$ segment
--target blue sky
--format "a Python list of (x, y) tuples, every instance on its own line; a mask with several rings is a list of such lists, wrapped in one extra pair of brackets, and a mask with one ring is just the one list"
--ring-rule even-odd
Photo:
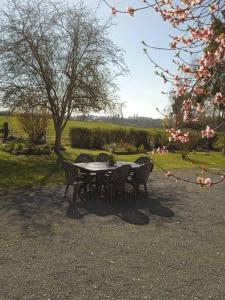
[[(139, 116), (160, 117), (156, 109), (157, 106), (162, 111), (168, 104), (168, 100), (167, 96), (161, 93), (162, 90), (166, 92), (169, 90), (169, 86), (163, 84), (162, 80), (154, 74), (154, 68), (148, 59), (143, 53), (143, 46), (141, 40), (156, 46), (167, 46), (169, 42), (168, 34), (172, 34), (172, 27), (167, 23), (163, 22), (161, 17), (154, 13), (153, 9), (149, 9), (136, 13), (134, 17), (130, 17), (126, 14), (119, 14), (112, 19), (115, 24), (110, 32), (110, 36), (114, 43), (126, 51), (125, 56), (125, 60), (130, 72), (128, 76), (119, 79), (118, 83), (120, 90), (118, 94), (121, 100), (126, 102), (126, 106), (124, 110), (124, 115), (129, 116), (137, 113)], [(154, 51), (151, 56), (159, 63), (167, 68), (172, 68), (171, 61), (171, 56), (170, 52)], [(144, 4), (139, 0), (131, 0), (127, 1), (121, 0), (109, 0), (109, 2), (117, 8), (122, 10), (128, 6), (139, 7)], [(111, 16), (111, 10), (102, 2), (97, 12), (98, 16), (104, 19)], [(98, 4), (99, 0), (85, 1), (94, 7)]]

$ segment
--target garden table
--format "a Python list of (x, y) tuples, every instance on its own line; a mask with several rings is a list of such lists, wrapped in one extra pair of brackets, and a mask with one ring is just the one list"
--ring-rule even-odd
[(82, 171), (84, 171), (90, 173), (108, 173), (113, 171), (123, 165), (129, 165), (131, 169), (135, 170), (136, 169), (140, 167), (140, 165), (132, 162), (120, 161), (116, 161), (114, 165), (112, 166), (110, 166), (108, 162), (96, 162), (78, 163), (72, 163), (77, 167)]
[(91, 175), (96, 175), (96, 180), (98, 180), (94, 183), (96, 184), (96, 189), (94, 193), (95, 194), (91, 193), (91, 197), (96, 197), (99, 193), (97, 192), (101, 192), (101, 187), (103, 179), (104, 174), (108, 174), (112, 172), (118, 168), (123, 165), (129, 165), (131, 169), (131, 170), (135, 171), (134, 170), (140, 167), (140, 165), (136, 163), (123, 161), (116, 161), (114, 165), (112, 166), (107, 162), (93, 162), (77, 163), (73, 163), (73, 165), (80, 169), (81, 172), (89, 174), (92, 177)]

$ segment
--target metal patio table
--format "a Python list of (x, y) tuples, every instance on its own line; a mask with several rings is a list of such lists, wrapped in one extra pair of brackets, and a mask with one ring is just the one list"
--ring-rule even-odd
[(96, 162), (78, 163), (72, 163), (77, 167), (82, 171), (84, 171), (88, 173), (103, 173), (103, 174), (112, 172), (118, 168), (123, 165), (129, 165), (132, 171), (140, 167), (140, 165), (136, 163), (132, 162), (120, 161), (116, 161), (114, 165), (112, 166), (107, 162)]
[(80, 169), (81, 172), (86, 173), (92, 175), (96, 175), (96, 187), (95, 194), (99, 194), (100, 191), (101, 193), (101, 187), (103, 179), (104, 174), (109, 174), (111, 173), (123, 165), (129, 165), (132, 171), (133, 171), (141, 166), (140, 165), (136, 163), (132, 162), (122, 161), (116, 161), (114, 165), (113, 166), (108, 163), (110, 162), (97, 162), (77, 163), (73, 163), (73, 165)]

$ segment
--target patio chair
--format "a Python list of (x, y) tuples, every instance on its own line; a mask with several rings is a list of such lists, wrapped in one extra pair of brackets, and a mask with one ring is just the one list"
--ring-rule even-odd
[[(87, 173), (84, 171), (83, 170), (83, 175), (86, 175), (85, 178), (83, 186), (85, 193), (87, 190), (87, 188), (88, 186), (90, 191), (90, 186), (94, 184), (96, 180), (96, 178), (95, 180), (96, 174), (94, 173)], [(94, 160), (92, 156), (88, 154), (84, 153), (82, 153), (78, 155), (75, 161), (75, 163), (83, 163), (94, 162)]]
[(152, 162), (149, 162), (142, 165), (134, 171), (134, 173), (128, 177), (128, 183), (132, 185), (133, 186), (134, 196), (134, 200), (136, 200), (137, 196), (137, 192), (140, 185), (143, 185), (145, 190), (146, 195), (148, 193), (147, 188), (147, 182), (151, 172), (153, 168), (152, 165), (153, 165)]
[(154, 166), (153, 163), (149, 157), (145, 156), (142, 156), (138, 158), (135, 160), (135, 163), (142, 165), (147, 163), (151, 163), (152, 167), (151, 171), (152, 171)]
[(105, 162), (109, 161), (109, 155), (106, 153), (99, 153), (96, 158), (96, 162)]
[(93, 157), (88, 154), (84, 153), (82, 153), (78, 155), (75, 161), (77, 163), (93, 162), (94, 161)]
[(128, 175), (130, 170), (130, 166), (128, 165), (123, 165), (115, 170), (115, 171), (107, 176), (106, 174), (104, 181), (105, 194), (105, 198), (107, 198), (107, 196), (109, 196), (109, 200), (111, 204), (112, 203), (113, 197), (114, 194), (120, 192), (125, 193), (125, 185), (127, 181)]
[(67, 195), (68, 189), (70, 185), (73, 185), (73, 202), (75, 202), (77, 198), (80, 188), (82, 184), (82, 180), (79, 176), (79, 172), (78, 168), (74, 166), (72, 162), (67, 161), (63, 160), (62, 162), (63, 168), (65, 172), (66, 182), (65, 196)]

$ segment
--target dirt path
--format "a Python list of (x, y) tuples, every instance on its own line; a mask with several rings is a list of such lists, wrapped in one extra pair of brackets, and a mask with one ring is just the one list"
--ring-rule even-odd
[[(165, 178), (159, 172), (154, 172), (149, 185), (149, 198), (141, 192), (137, 202), (133, 202), (131, 190), (125, 199), (121, 198), (110, 205), (101, 200), (78, 202), (78, 213), (74, 214), (74, 207), (63, 198), (63, 187), (46, 189), (8, 192), (0, 191), (0, 299), (147, 299), (225, 299), (225, 183), (211, 189), (188, 185)], [(194, 170), (178, 170), (179, 175), (192, 176)], [(73, 216), (80, 218), (73, 220)]]

